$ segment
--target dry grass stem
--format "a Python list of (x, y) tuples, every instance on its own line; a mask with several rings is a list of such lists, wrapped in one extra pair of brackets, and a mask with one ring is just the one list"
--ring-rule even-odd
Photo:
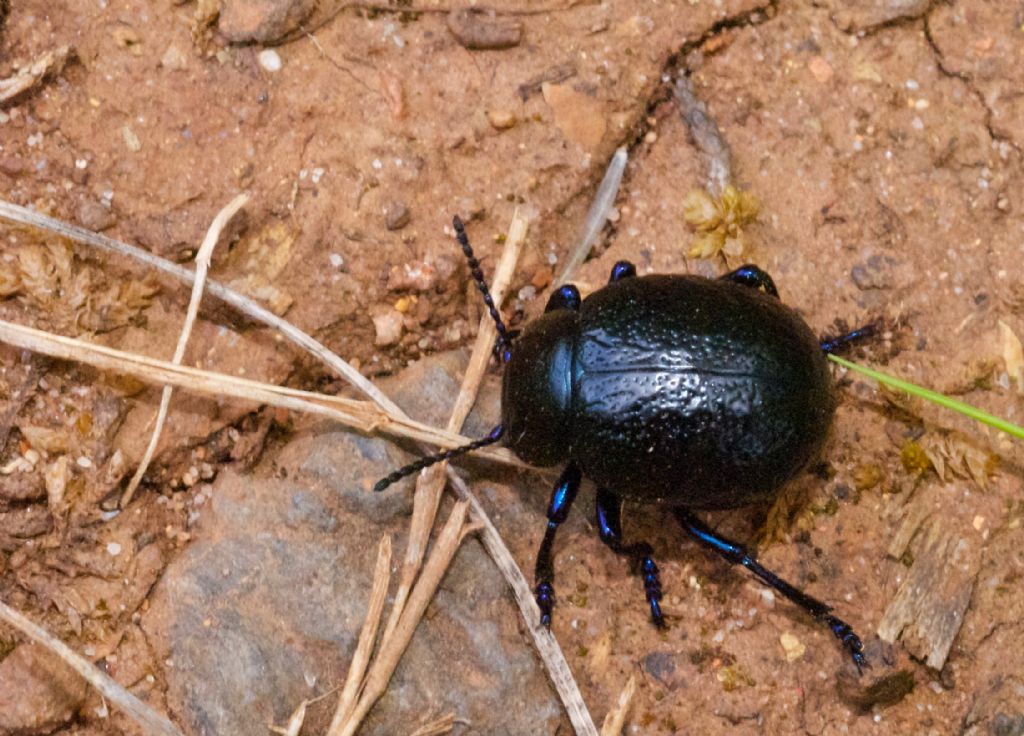
[(433, 552), (425, 564), (401, 617), (390, 639), (383, 642), (369, 670), (362, 693), (354, 710), (341, 729), (329, 736), (353, 736), (367, 714), (375, 703), (386, 691), (388, 683), (415, 630), (461, 542), (468, 512), (468, 503), (460, 501), (456, 503), (447, 521), (436, 539)]
[(182, 732), (168, 720), (156, 712), (111, 678), (59, 640), (2, 602), (0, 602), (0, 619), (14, 627), (30, 639), (56, 654), (108, 700), (125, 713), (147, 734), (160, 734), (164, 736), (183, 736)]
[[(229, 397), (324, 416), (363, 432), (380, 432), (448, 448), (462, 445), (470, 439), (407, 418), (404, 414), (394, 416), (367, 401), (324, 395), (183, 366), (105, 347), (0, 320), (0, 341), (52, 357), (87, 364), (102, 370), (135, 377), (145, 382), (158, 385), (168, 384), (196, 393), (219, 397)], [(498, 461), (523, 466), (509, 451), (498, 448), (486, 448), (478, 454)]]
[(601, 729), (601, 736), (621, 736), (627, 715), (636, 691), (636, 676), (632, 674), (614, 706), (607, 714)]
[(65, 65), (70, 54), (70, 49), (67, 45), (45, 52), (37, 57), (32, 63), (22, 68), (13, 76), (0, 80), (0, 103), (5, 102), (28, 90), (48, 77), (59, 73)]
[(357, 645), (338, 704), (328, 731), (328, 736), (335, 736), (350, 716), (361, 688), (376, 638), (390, 581), (392, 550), (391, 535), (384, 535), (381, 540), (378, 549), (378, 554), (367, 612)]
[(425, 724), (416, 729), (410, 736), (441, 736), (448, 733), (454, 728), (455, 720), (454, 714), (447, 715)]
[(612, 157), (586, 216), (583, 227), (578, 239), (565, 263), (562, 272), (553, 284), (556, 288), (572, 280), (579, 268), (586, 259), (598, 235), (604, 227), (616, 198), (628, 159), (628, 151), (624, 148), (619, 148)]
[[(223, 230), (234, 216), (249, 200), (249, 196), (243, 193), (236, 196), (214, 217), (196, 256), (196, 275), (186, 316), (172, 360), (173, 364), (181, 364), (197, 316), (210, 263), (213, 249), (219, 240)], [(143, 457), (120, 499), (120, 505), (123, 509), (129, 504), (155, 453), (166, 419), (173, 390), (171, 386), (164, 386), (156, 418), (154, 429)]]
[[(417, 479), (414, 500), (414, 510), (401, 577), (384, 636), (385, 641), (396, 626), (409, 593), (422, 564), (430, 532), (433, 527), (445, 483), (444, 470), (448, 463), (442, 463), (423, 471)], [(473, 351), (447, 426), (448, 432), (459, 432), (476, 399), (480, 384), (489, 364), (496, 335), (496, 328), (489, 314), (485, 312), (481, 320)], [(495, 305), (499, 308), (513, 276), (525, 242), (528, 225), (526, 217), (517, 209), (513, 214), (505, 244), (491, 284), (491, 292)]]
[[(251, 299), (211, 279), (207, 281), (206, 292), (222, 300), (250, 318), (278, 331), (288, 340), (319, 359), (389, 413), (400, 415), (402, 411), (381, 390), (349, 364), (312, 337)], [(79, 243), (122, 256), (126, 256), (190, 285), (196, 280), (194, 272), (142, 249), (8, 202), (0, 200), (0, 218), (19, 224), (35, 227)]]
[[(454, 469), (447, 467), (448, 479), (457, 496), (470, 504), (474, 518), (482, 527), (480, 534), (485, 547), (511, 588), (546, 669), (564, 705), (578, 736), (597, 736), (597, 731), (562, 652), (550, 631), (539, 625), (539, 610), (534, 602), (531, 588), (486, 512)], [(247, 297), (211, 280), (207, 284), (207, 292), (221, 299), (248, 317), (277, 330), (288, 340), (316, 357), (362, 392), (397, 422), (402, 419), (411, 423), (402, 410), (376, 386), (351, 366), (312, 337)], [(0, 199), (0, 218), (49, 231), (73, 241), (136, 260), (189, 284), (195, 279), (191, 271), (136, 247), (38, 213)], [(478, 454), (518, 465), (517, 459), (506, 451), (485, 451)], [(466, 442), (465, 437), (453, 442), (434, 442), (440, 446), (453, 447)], [(318, 407), (321, 412), (341, 420), (324, 407)], [(431, 442), (424, 436), (420, 441)]]

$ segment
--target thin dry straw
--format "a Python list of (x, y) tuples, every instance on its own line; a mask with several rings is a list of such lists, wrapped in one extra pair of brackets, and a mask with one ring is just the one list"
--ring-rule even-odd
[(44, 630), (4, 603), (0, 601), (0, 619), (14, 627), (28, 637), (56, 654), (105, 697), (109, 701), (122, 710), (149, 734), (157, 734), (163, 736), (183, 736), (182, 732), (168, 720), (157, 713), (131, 693), (88, 661), (76, 653), (61, 641)]
[[(186, 316), (172, 360), (174, 364), (181, 364), (197, 316), (210, 263), (213, 249), (216, 245), (223, 230), (231, 219), (249, 200), (248, 194), (239, 194), (228, 203), (215, 217), (210, 226), (196, 256), (196, 275)], [(162, 391), (161, 400), (156, 417), (154, 429), (144, 455), (121, 497), (119, 505), (123, 508), (129, 504), (148, 467), (157, 447), (167, 415), (173, 391), (172, 387), (166, 385)]]
[(601, 736), (621, 736), (625, 721), (636, 690), (636, 675), (631, 675), (618, 700), (612, 710), (607, 714), (602, 726)]
[[(161, 385), (171, 385), (196, 393), (220, 397), (231, 397), (263, 404), (324, 416), (366, 433), (382, 432), (444, 447), (458, 447), (470, 439), (400, 416), (393, 416), (368, 401), (319, 394), (202, 370), (128, 353), (0, 320), (0, 341), (52, 357), (84, 363), (109, 372), (133, 376), (145, 382)], [(505, 449), (486, 448), (478, 454), (519, 467), (524, 465)]]
[(571, 280), (588, 255), (598, 234), (600, 233), (606, 222), (617, 195), (628, 159), (628, 151), (624, 148), (619, 148), (612, 157), (586, 216), (583, 227), (575, 245), (566, 261), (561, 274), (556, 280), (555, 287), (561, 286)]
[(379, 544), (378, 555), (366, 617), (338, 704), (328, 730), (328, 734), (338, 733), (351, 715), (361, 688), (377, 634), (389, 585), (392, 550), (391, 536), (385, 535)]

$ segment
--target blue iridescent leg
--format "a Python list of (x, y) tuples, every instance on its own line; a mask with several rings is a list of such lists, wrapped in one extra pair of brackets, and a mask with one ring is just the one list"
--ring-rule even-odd
[(557, 528), (566, 518), (579, 489), (581, 481), (581, 473), (577, 465), (571, 462), (564, 470), (553, 491), (547, 514), (548, 522), (545, 534), (537, 555), (535, 571), (535, 598), (541, 613), (540, 623), (549, 628), (554, 602), (554, 572), (552, 554), (552, 546)]
[(596, 507), (596, 520), (601, 540), (616, 553), (632, 557), (643, 580), (646, 598), (650, 607), (652, 621), (658, 628), (664, 628), (665, 624), (660, 605), (662, 593), (657, 567), (651, 556), (653, 550), (648, 543), (636, 543), (625, 546), (622, 541), (621, 518), (622, 500), (608, 489), (599, 488), (597, 492)]
[(545, 313), (561, 309), (569, 309), (575, 311), (580, 310), (581, 300), (580, 294), (576, 285), (570, 284), (565, 284), (554, 291), (549, 298), (545, 309)]
[(822, 350), (826, 353), (830, 354), (835, 353), (840, 353), (850, 346), (855, 343), (875, 336), (879, 330), (879, 326), (878, 322), (873, 322), (842, 335), (836, 336), (827, 336), (821, 339), (820, 345)]
[(833, 615), (831, 607), (806, 594), (759, 564), (743, 547), (720, 536), (686, 510), (674, 508), (674, 513), (686, 532), (692, 536), (697, 542), (720, 555), (730, 563), (742, 565), (752, 572), (758, 579), (807, 611), (817, 620), (825, 624), (840, 641), (851, 657), (859, 672), (869, 665), (864, 655), (862, 642), (850, 625)]
[(631, 278), (636, 276), (636, 267), (629, 261), (622, 260), (615, 263), (610, 274), (609, 283), (615, 282), (627, 278)]
[(720, 277), (720, 280), (727, 280), (745, 286), (756, 289), (762, 289), (768, 294), (778, 298), (778, 292), (773, 280), (765, 271), (754, 265), (750, 264), (746, 264)]

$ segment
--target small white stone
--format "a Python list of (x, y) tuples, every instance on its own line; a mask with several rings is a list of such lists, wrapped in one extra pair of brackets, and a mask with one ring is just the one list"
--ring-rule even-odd
[(258, 63), (267, 71), (272, 73), (280, 71), (282, 67), (282, 61), (280, 56), (275, 49), (263, 49), (258, 55)]
[(120, 543), (112, 542), (107, 545), (106, 550), (111, 556), (116, 556), (120, 554), (122, 550)]
[(76, 460), (76, 464), (80, 467), (84, 469), (90, 469), (93, 465), (92, 461), (87, 457), (81, 456)]
[(344, 262), (343, 258), (340, 254), (336, 253), (331, 253), (329, 256), (329, 261), (332, 267), (337, 268), (341, 268)]

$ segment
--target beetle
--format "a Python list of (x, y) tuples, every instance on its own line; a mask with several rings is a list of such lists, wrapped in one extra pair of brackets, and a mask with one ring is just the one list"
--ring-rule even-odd
[(550, 626), (555, 597), (552, 551), (557, 528), (566, 519), (584, 477), (596, 483), (596, 525), (601, 540), (615, 552), (632, 558), (641, 576), (653, 624), (663, 628), (662, 588), (649, 543), (623, 541), (621, 512), (624, 499), (668, 508), (694, 542), (743, 567), (829, 628), (859, 669), (867, 665), (860, 637), (831, 608), (766, 569), (743, 546), (719, 535), (693, 513), (697, 511), (733, 509), (770, 500), (821, 453), (837, 403), (826, 356), (875, 333), (873, 324), (820, 341), (797, 313), (782, 303), (772, 277), (755, 265), (745, 265), (716, 279), (685, 275), (639, 275), (629, 261), (616, 262), (607, 285), (582, 299), (576, 286), (566, 283), (551, 294), (543, 314), (515, 335), (506, 328), (495, 306), (460, 219), (453, 218), (455, 232), (498, 333), (497, 349), (504, 363), (501, 421), (485, 438), (416, 461), (378, 481), (377, 491), (434, 463), (501, 441), (525, 462), (540, 467), (564, 465), (548, 506), (546, 531), (537, 555), (534, 590), (543, 625)]

